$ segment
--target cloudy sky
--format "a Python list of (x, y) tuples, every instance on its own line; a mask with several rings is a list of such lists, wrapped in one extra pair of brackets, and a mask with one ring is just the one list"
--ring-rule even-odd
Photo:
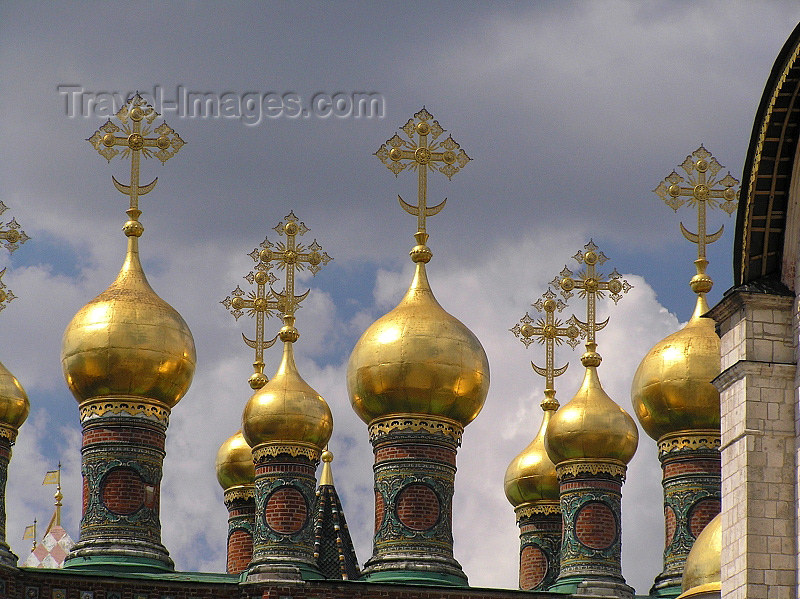
[[(223, 571), (227, 513), (212, 469), (217, 447), (239, 427), (253, 356), (240, 337), (255, 330), (246, 316), (236, 322), (220, 303), (253, 267), (248, 254), (291, 209), (334, 259), (316, 278), (300, 277), (313, 290), (298, 314), (298, 362), (304, 378), (328, 400), (334, 415), (334, 473), (361, 562), (371, 555), (372, 458), (365, 427), (349, 407), (344, 374), (350, 350), (367, 325), (394, 306), (411, 280), (410, 249), (416, 222), (396, 204), (397, 193), (413, 201), (417, 177), (407, 172), (396, 178), (372, 154), (424, 104), (473, 159), (451, 182), (438, 173), (429, 177), (430, 203), (449, 198), (446, 209), (429, 221), (432, 285), (440, 303), (481, 338), (491, 364), (491, 388), (483, 413), (467, 428), (459, 459), (454, 518), (457, 556), (475, 586), (516, 587), (518, 532), (501, 486), (505, 467), (538, 430), (543, 382), (528, 365), (545, 361), (540, 346), (527, 349), (508, 332), (566, 263), (578, 270), (570, 257), (592, 237), (634, 288), (618, 305), (601, 307), (612, 323), (598, 336), (602, 379), (608, 393), (630, 412), (630, 379), (646, 350), (689, 318), (694, 300), (688, 288), (695, 248), (679, 235), (679, 220), (695, 231), (695, 217), (686, 206), (676, 216), (651, 190), (702, 143), (739, 179), (756, 107), (775, 57), (800, 16), (796, 2), (598, 2), (513, 3), (240, 3), (106, 4), (3, 3), (0, 7), (0, 140), (0, 198), (32, 239), (14, 254), (0, 256), (7, 286), (19, 297), (0, 314), (1, 359), (27, 389), (33, 407), (14, 450), (7, 498), (9, 542), (23, 560), (30, 547), (21, 532), (35, 518), (48, 522), (53, 488), (40, 486), (45, 471), (64, 463), (65, 525), (77, 539), (80, 513), (78, 407), (64, 384), (60, 363), (60, 339), (73, 314), (112, 282), (123, 258), (126, 199), (112, 188), (111, 174), (126, 182), (130, 168), (118, 158), (109, 165), (85, 140), (105, 121), (108, 99), (137, 90), (158, 97), (167, 122), (188, 142), (163, 168), (154, 158), (144, 163), (142, 181), (159, 176), (157, 188), (142, 200), (142, 255), (151, 284), (188, 321), (198, 348), (194, 385), (172, 414), (162, 490), (163, 540), (181, 570)], [(646, 592), (660, 568), (663, 532), (659, 467), (654, 442), (643, 434), (623, 492), (624, 575), (639, 592)], [(731, 284), (732, 219), (718, 211), (709, 227), (726, 226), (723, 239), (709, 248), (714, 304)], [(217, 116), (190, 115), (173, 104), (185, 91), (242, 100), (244, 109)], [(325, 111), (326, 96), (349, 97), (372, 92), (384, 100), (381, 114), (356, 117)], [(579, 352), (560, 351), (556, 361), (573, 363), (557, 385), (559, 400), (568, 401), (580, 381)], [(276, 116), (247, 110), (252, 97)], [(278, 366), (277, 349), (266, 356), (268, 375)]]

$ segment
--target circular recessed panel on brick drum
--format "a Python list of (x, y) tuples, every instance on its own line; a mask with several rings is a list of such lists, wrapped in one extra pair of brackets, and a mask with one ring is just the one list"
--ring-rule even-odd
[(396, 513), (399, 520), (405, 527), (415, 531), (425, 531), (431, 529), (437, 524), (441, 511), (439, 499), (434, 490), (427, 485), (420, 483), (412, 483), (403, 488), (398, 494), (396, 501)]
[(543, 580), (547, 574), (548, 566), (547, 558), (542, 550), (538, 547), (534, 545), (527, 545), (522, 549), (520, 559), (520, 572), (519, 581), (521, 590), (531, 590), (537, 587)]
[(617, 521), (612, 509), (603, 503), (595, 501), (587, 503), (581, 507), (575, 520), (576, 536), (579, 542), (590, 549), (603, 550), (610, 548), (614, 543), (617, 537)]
[(306, 523), (308, 512), (306, 501), (302, 493), (293, 487), (285, 486), (275, 490), (267, 499), (264, 512), (265, 520), (270, 529), (281, 534), (292, 534), (301, 530)]
[(127, 467), (119, 467), (111, 470), (105, 475), (101, 483), (100, 490), (103, 505), (111, 512), (118, 515), (131, 515), (139, 509), (144, 506), (148, 495), (145, 483), (134, 469)]

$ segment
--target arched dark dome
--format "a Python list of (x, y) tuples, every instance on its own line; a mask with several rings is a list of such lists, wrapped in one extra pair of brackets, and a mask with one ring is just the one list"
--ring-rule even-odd
[(784, 268), (784, 250), (787, 225), (800, 218), (800, 214), (793, 215), (789, 201), (800, 126), (800, 24), (794, 30), (778, 55), (768, 79), (756, 116), (743, 172), (741, 194), (737, 217), (734, 251), (734, 281), (736, 286), (764, 283), (772, 293), (781, 291), (781, 282), (792, 287), (794, 275), (794, 259), (789, 268)]

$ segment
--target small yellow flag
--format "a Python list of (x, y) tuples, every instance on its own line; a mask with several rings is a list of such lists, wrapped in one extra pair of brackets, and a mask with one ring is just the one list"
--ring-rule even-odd
[(34, 525), (28, 526), (25, 528), (24, 533), (22, 538), (23, 540), (28, 539), (35, 539), (36, 532), (36, 528), (35, 523)]
[(45, 476), (43, 483), (43, 485), (52, 484), (60, 485), (60, 469), (55, 471), (48, 471)]

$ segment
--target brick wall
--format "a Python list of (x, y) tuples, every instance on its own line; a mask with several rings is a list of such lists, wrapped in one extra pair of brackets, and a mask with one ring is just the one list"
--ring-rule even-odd
[(246, 570), (252, 558), (253, 550), (253, 537), (251, 533), (242, 529), (238, 529), (231, 532), (228, 537), (227, 550), (227, 557), (226, 568), (228, 573), (233, 574), (238, 574)]

